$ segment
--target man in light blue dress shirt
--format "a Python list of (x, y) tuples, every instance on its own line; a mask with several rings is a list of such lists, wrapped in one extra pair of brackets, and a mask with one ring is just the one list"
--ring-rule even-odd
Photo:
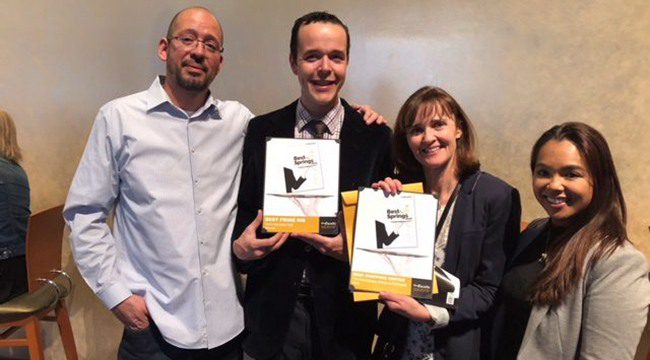
[[(194, 7), (179, 12), (171, 22), (167, 35), (158, 42), (158, 57), (166, 63), (166, 75), (156, 78), (148, 90), (111, 101), (100, 109), (68, 195), (63, 215), (71, 229), (71, 240), (75, 260), (87, 284), (126, 327), (117, 357), (124, 359), (155, 359), (200, 358), (241, 359), (240, 339), (243, 328), (243, 312), (238, 299), (236, 275), (231, 262), (230, 238), (237, 208), (236, 203), (240, 177), (241, 155), (246, 126), (253, 114), (239, 102), (217, 100), (212, 97), (208, 87), (218, 73), (223, 59), (223, 33), (219, 20), (205, 8)], [(112, 230), (106, 223), (112, 211), (116, 216)]]

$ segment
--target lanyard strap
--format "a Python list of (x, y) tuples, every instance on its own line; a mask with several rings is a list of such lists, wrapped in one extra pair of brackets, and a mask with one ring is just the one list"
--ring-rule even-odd
[(456, 185), (450, 197), (436, 226), (435, 239), (437, 241), (441, 231), (446, 218), (447, 217), (452, 204), (453, 204), (458, 193), (460, 188), (460, 180)]

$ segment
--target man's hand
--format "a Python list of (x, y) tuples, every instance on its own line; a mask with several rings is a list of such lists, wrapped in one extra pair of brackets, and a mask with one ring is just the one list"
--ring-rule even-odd
[(399, 180), (390, 178), (391, 177), (387, 177), (382, 181), (380, 181), (371, 185), (374, 190), (380, 189), (384, 191), (385, 195), (396, 195), (402, 191), (402, 184)]
[(149, 313), (144, 298), (138, 295), (131, 295), (126, 299), (112, 309), (112, 311), (115, 315), (124, 325), (128, 330), (135, 331), (141, 331), (145, 330), (150, 326), (149, 321)]
[(420, 322), (431, 322), (432, 318), (430, 313), (423, 305), (413, 298), (409, 296), (396, 294), (385, 292), (380, 292), (379, 296), (379, 300), (383, 302), (392, 311), (406, 317), (413, 321)]
[(347, 246), (341, 234), (339, 234), (334, 237), (329, 237), (318, 234), (304, 233), (292, 233), (291, 236), (298, 238), (311, 245), (323, 254), (327, 255), (344, 262), (348, 262)]
[(238, 259), (247, 261), (260, 259), (265, 257), (270, 253), (280, 248), (288, 238), (288, 233), (278, 233), (267, 239), (258, 239), (256, 236), (256, 231), (262, 223), (263, 217), (261, 209), (258, 213), (257, 216), (246, 228), (239, 238), (233, 242), (233, 252)]
[(360, 114), (362, 115), (365, 122), (368, 125), (375, 123), (379, 125), (386, 125), (387, 123), (383, 116), (376, 112), (368, 105), (364, 105), (352, 104), (352, 108), (356, 110)]

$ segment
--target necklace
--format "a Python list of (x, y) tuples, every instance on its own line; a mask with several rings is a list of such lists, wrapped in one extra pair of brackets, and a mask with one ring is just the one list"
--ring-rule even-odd
[(549, 245), (551, 241), (552, 233), (554, 232), (552, 227), (549, 222), (546, 226), (544, 239), (544, 245), (543, 250), (538, 259), (538, 260), (544, 267), (547, 263), (548, 259), (548, 255)]
[(544, 252), (542, 252), (538, 260), (542, 265), (546, 265), (548, 255), (547, 257), (547, 255), (546, 251)]

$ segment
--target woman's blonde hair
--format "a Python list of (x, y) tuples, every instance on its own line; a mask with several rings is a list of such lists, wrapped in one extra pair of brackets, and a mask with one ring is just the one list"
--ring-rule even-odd
[(7, 112), (0, 110), (0, 156), (14, 162), (19, 162), (22, 158), (21, 151), (17, 141), (16, 128), (14, 122), (11, 117)]

